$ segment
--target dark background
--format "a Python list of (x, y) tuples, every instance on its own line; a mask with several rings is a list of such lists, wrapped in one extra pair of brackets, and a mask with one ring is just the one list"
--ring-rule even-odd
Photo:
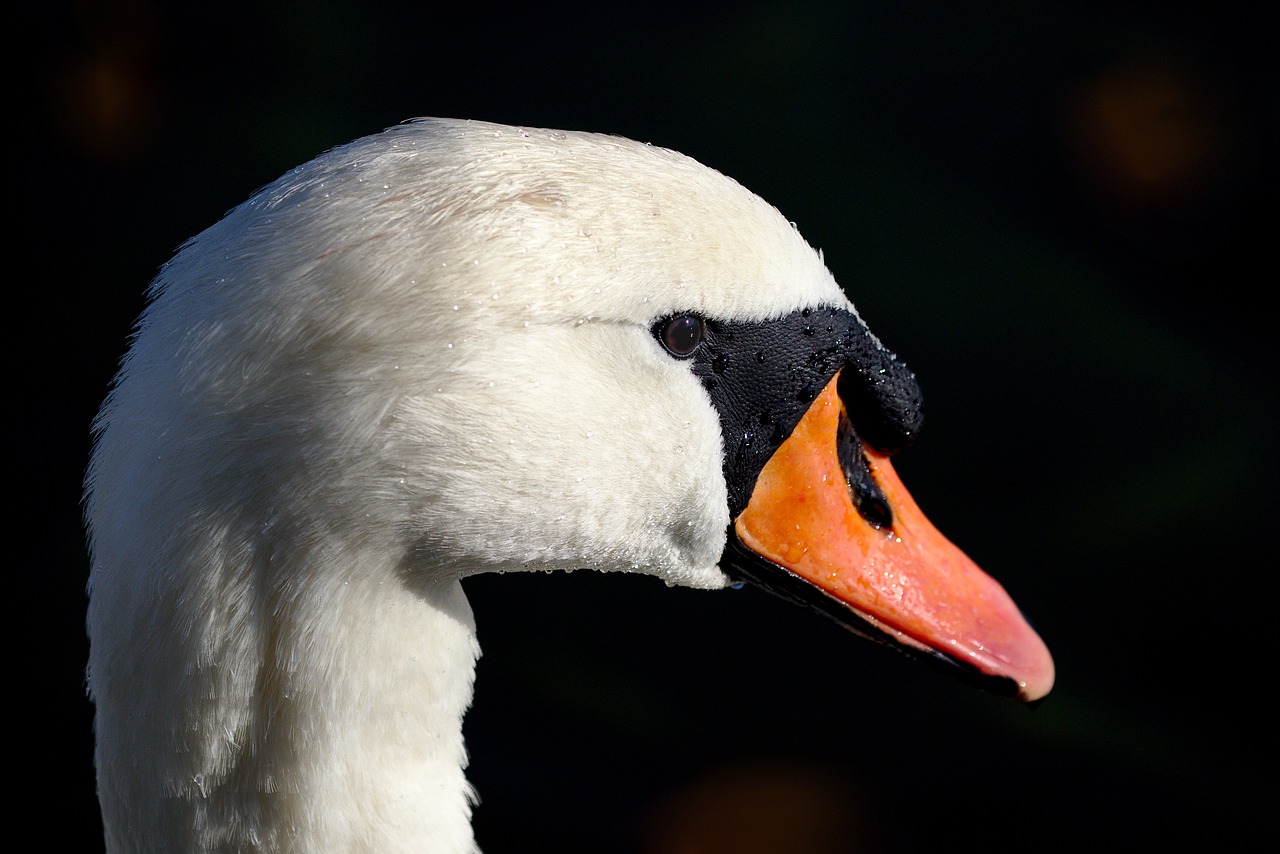
[[(83, 693), (85, 553), (77, 499), (89, 429), (150, 279), (176, 247), (278, 174), (327, 148), (418, 114), (618, 133), (682, 151), (736, 178), (780, 208), (824, 255), (870, 325), (922, 378), (927, 428), (898, 468), (931, 519), (1009, 589), (1056, 654), (1058, 687), (1036, 711), (971, 690), (761, 593), (669, 590), (653, 579), (590, 574), (482, 577), (468, 583), (485, 651), (467, 732), (481, 803), (474, 822), (485, 852), (696, 852), (671, 840), (723, 814), (726, 850), (934, 852), (955, 844), (992, 852), (1259, 848), (1271, 826), (1272, 677), (1278, 414), (1273, 351), (1277, 112), (1274, 41), (1257, 4), (1045, 2), (777, 2), (508, 9), (481, 5), (470, 17), (424, 2), (193, 3), (181, 12), (148, 0), (24, 3), (12, 33), (23, 60), (8, 182), (15, 192), (11, 315), (18, 338), (8, 376), (20, 393), (9, 418), (17, 474), (10, 536), (20, 544), (13, 609), (12, 780), (35, 808), (57, 810), (49, 841), (92, 852), (100, 834), (91, 767), (91, 710)], [(836, 849), (791, 836), (784, 847), (769, 847), (769, 822), (839, 837)]]

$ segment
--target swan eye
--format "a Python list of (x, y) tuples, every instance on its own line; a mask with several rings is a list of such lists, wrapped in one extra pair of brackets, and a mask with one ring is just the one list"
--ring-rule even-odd
[(691, 356), (701, 343), (705, 333), (705, 325), (702, 319), (694, 315), (685, 314), (671, 317), (659, 322), (655, 327), (655, 333), (665, 348), (675, 357), (684, 358)]

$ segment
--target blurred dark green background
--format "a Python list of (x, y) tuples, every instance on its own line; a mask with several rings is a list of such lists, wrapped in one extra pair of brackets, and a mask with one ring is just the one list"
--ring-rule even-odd
[(176, 247), (281, 172), (329, 147), (419, 114), (618, 133), (682, 151), (736, 178), (778, 206), (823, 253), (875, 332), (918, 373), (926, 395), (926, 431), (898, 468), (932, 520), (1010, 590), (1056, 654), (1059, 686), (1037, 711), (973, 691), (753, 590), (713, 594), (667, 589), (653, 579), (576, 574), (477, 578), (468, 584), (485, 652), (468, 729), (473, 778), (483, 798), (474, 823), (485, 852), (676, 852), (681, 814), (720, 815), (757, 844), (735, 851), (829, 851), (794, 841), (771, 849), (758, 821), (833, 823), (846, 851), (934, 852), (961, 845), (984, 851), (1254, 850), (1271, 834), (1272, 676), (1278, 416), (1273, 324), (1278, 88), (1264, 4), (1120, 2), (785, 2), (501, 7), (398, 0), (188, 4), (182, 11), (148, 0), (25, 3), (13, 32), (34, 57), (23, 65), (8, 182), (16, 191), (12, 305), (19, 344), (8, 374), (19, 390), (10, 446), (17, 460), (15, 638), (15, 783), (31, 805), (66, 817), (43, 827), (50, 846), (93, 852), (99, 830), (91, 766), (91, 711), (82, 687), (85, 554), (77, 500), (91, 421), (151, 278)]

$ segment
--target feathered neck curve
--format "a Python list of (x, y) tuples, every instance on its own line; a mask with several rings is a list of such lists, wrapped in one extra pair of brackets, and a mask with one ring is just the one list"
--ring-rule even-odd
[(469, 701), (478, 645), (459, 578), (484, 570), (591, 568), (654, 574), (673, 584), (715, 589), (726, 581), (718, 566), (729, 521), (720, 424), (700, 381), (650, 334), (655, 319), (678, 313), (751, 322), (822, 304), (853, 311), (814, 251), (778, 212), (731, 180), (676, 153), (613, 137), (436, 119), (409, 123), (334, 150), (288, 173), (184, 246), (162, 270), (98, 421), (85, 498), (92, 553), (89, 686), (95, 703), (100, 796), (110, 851), (473, 851), (461, 719)]

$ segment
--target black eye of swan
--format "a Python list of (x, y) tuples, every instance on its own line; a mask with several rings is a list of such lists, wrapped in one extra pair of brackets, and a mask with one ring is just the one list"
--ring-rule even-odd
[(695, 352), (703, 339), (705, 331), (704, 321), (700, 317), (688, 314), (673, 316), (660, 321), (654, 326), (654, 334), (668, 351), (677, 358), (687, 358)]

